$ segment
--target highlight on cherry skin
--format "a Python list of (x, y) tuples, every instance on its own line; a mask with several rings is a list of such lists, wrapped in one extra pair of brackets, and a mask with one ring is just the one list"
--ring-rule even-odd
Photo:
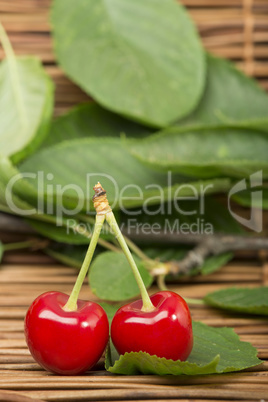
[(108, 342), (109, 336), (109, 325), (107, 315), (101, 306), (96, 303), (87, 301), (77, 300), (77, 309), (74, 311), (69, 311), (64, 308), (68, 300), (69, 296), (63, 293), (52, 291), (43, 294), (36, 298), (29, 308), (25, 320), (25, 335), (27, 344), (34, 359), (45, 369), (52, 372), (63, 375), (76, 375), (81, 374), (88, 370), (96, 364), (102, 355)]
[(135, 301), (120, 308), (114, 316), (111, 327), (111, 336), (113, 343), (119, 354), (123, 354), (127, 352), (137, 352), (142, 351), (154, 355), (168, 359), (185, 361), (190, 354), (193, 346), (193, 337), (191, 315), (187, 304), (182, 297), (175, 293), (170, 291), (161, 291), (151, 296), (150, 299), (154, 307), (152, 311), (142, 311), (142, 300)]

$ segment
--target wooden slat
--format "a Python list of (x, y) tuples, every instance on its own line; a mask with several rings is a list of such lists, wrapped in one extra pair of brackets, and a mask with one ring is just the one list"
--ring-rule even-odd
[[(176, 389), (155, 390), (153, 389), (149, 390), (140, 388), (141, 389), (129, 390), (121, 390), (109, 389), (109, 400), (129, 400), (152, 399), (158, 400), (159, 399), (186, 398), (197, 399), (195, 398), (216, 399), (222, 399), (223, 395), (225, 399), (231, 399), (246, 400), (250, 399), (257, 400), (267, 398), (268, 386), (249, 388), (248, 386), (246, 391), (242, 389), (238, 388), (233, 389), (231, 385), (211, 385), (207, 386), (183, 386)], [(65, 391), (24, 391), (22, 395), (32, 396), (36, 398), (41, 398), (50, 401), (56, 398), (60, 398), (61, 401), (71, 400), (75, 398), (76, 401), (85, 400), (91, 401), (106, 400), (108, 397), (107, 390), (73, 390)]]

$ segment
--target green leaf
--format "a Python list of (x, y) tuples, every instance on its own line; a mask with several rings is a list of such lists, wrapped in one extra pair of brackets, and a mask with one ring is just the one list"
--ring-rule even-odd
[(4, 250), (3, 244), (0, 240), (0, 264), (2, 259), (3, 256)]
[(227, 200), (223, 203), (216, 200), (211, 196), (205, 196), (206, 190), (199, 196), (192, 188), (192, 195), (179, 193), (178, 198), (174, 201), (174, 205), (171, 209), (169, 204), (163, 204), (149, 207), (146, 211), (138, 214), (139, 209), (132, 210), (125, 214), (121, 213), (121, 220), (124, 227), (133, 229), (134, 225), (133, 216), (137, 218), (136, 225), (136, 230), (143, 231), (163, 230), (165, 233), (198, 234), (228, 233), (237, 234), (243, 234), (244, 232), (240, 225), (231, 215), (227, 205)]
[(147, 247), (143, 248), (143, 252), (150, 258), (159, 260), (161, 262), (166, 262), (172, 260), (179, 260), (183, 258), (189, 249), (189, 248), (183, 246), (175, 247), (166, 247), (164, 248), (151, 246), (153, 247)]
[[(57, 243), (53, 243), (43, 251), (47, 254), (64, 264), (72, 267), (80, 269), (85, 258), (88, 246), (80, 245), (76, 245)], [(102, 248), (97, 246), (94, 252), (93, 258), (100, 254), (103, 250)]]
[[(36, 211), (32, 204), (30, 204), (27, 202), (23, 200), (13, 192), (8, 189), (6, 185), (5, 180), (2, 181), (3, 177), (1, 177), (0, 180), (0, 201), (1, 205), (5, 208), (5, 212), (14, 213), (12, 214), (25, 216), (29, 213), (33, 213), (33, 215)], [(1, 170), (1, 157), (0, 160), (0, 173), (2, 173)]]
[(208, 304), (218, 308), (238, 312), (250, 314), (264, 315), (268, 315), (268, 287), (260, 287), (256, 288), (229, 288), (214, 292), (207, 295), (203, 300)]
[(118, 137), (123, 133), (129, 137), (138, 137), (152, 132), (151, 130), (145, 127), (104, 109), (95, 103), (92, 102), (74, 107), (72, 110), (56, 119), (52, 122), (50, 130), (47, 136), (41, 145), (41, 148), (45, 148), (56, 144), (66, 140), (89, 137)]
[[(254, 187), (254, 190), (252, 189), (248, 189), (235, 194), (230, 198), (242, 206), (252, 208), (268, 209), (268, 187), (264, 185), (265, 186), (257, 187), (259, 188)], [(255, 198), (252, 197), (252, 190), (256, 193), (256, 191), (261, 192), (260, 196)]]
[[(144, 352), (136, 352), (126, 353), (119, 357), (112, 348), (112, 352), (108, 351), (109, 354), (106, 358), (106, 366), (108, 371), (115, 374), (134, 375), (144, 374), (145, 375), (181, 375), (183, 374), (190, 375), (211, 374), (216, 372), (216, 368), (219, 361), (219, 356), (215, 356), (215, 358), (208, 363), (201, 366), (195, 363), (168, 360), (164, 358), (160, 358), (156, 356), (152, 356)], [(111, 364), (114, 359), (119, 359), (114, 361), (114, 365)]]
[(174, 127), (141, 140), (129, 140), (128, 142), (131, 153), (147, 165), (163, 171), (167, 171), (171, 170), (178, 173), (202, 178), (217, 177), (222, 175), (239, 178), (243, 178), (248, 175), (254, 173), (258, 170), (262, 169), (264, 178), (268, 178), (268, 162), (267, 158), (268, 148), (268, 139), (267, 134), (256, 130), (223, 127), (213, 128), (184, 128)]
[(207, 275), (212, 273), (216, 271), (228, 263), (233, 257), (233, 253), (229, 252), (230, 253), (223, 253), (219, 255), (215, 256), (208, 257), (204, 262), (201, 267), (200, 267), (195, 271), (197, 272), (193, 271), (191, 273), (192, 275), (196, 274), (200, 272), (203, 275)]
[[(70, 219), (70, 223), (67, 219), (67, 227), (63, 226), (57, 226), (56, 224), (34, 220), (35, 219), (25, 219), (32, 227), (34, 229), (43, 236), (58, 242), (63, 243), (77, 245), (89, 244), (90, 238), (74, 231), (73, 226), (77, 224), (77, 221)], [(56, 216), (55, 219), (56, 221)], [(91, 234), (90, 230), (89, 231)]]
[(32, 206), (36, 206), (36, 202), (38, 198), (38, 191), (32, 186), (12, 163), (8, 157), (0, 157), (0, 181), (2, 185), (3, 189), (2, 198), (6, 204), (7, 200), (7, 196), (12, 201), (13, 198), (20, 198), (20, 201), (25, 202), (25, 207), (27, 207), (27, 203), (30, 203), (30, 207)]
[[(0, 210), (20, 216), (23, 216), (35, 229), (37, 231), (47, 237), (60, 242), (83, 244), (88, 244), (88, 237), (74, 234), (73, 225), (80, 223), (72, 216), (70, 220), (64, 217), (64, 215), (59, 217), (52, 214), (48, 214), (44, 213), (43, 208), (38, 209), (40, 200), (38, 192), (38, 187), (35, 189), (12, 164), (8, 158), (2, 157), (0, 160)], [(11, 187), (7, 184), (16, 178)], [(88, 231), (91, 225), (87, 224), (86, 223)], [(43, 199), (39, 205), (43, 205)]]
[[(73, 246), (62, 244), (56, 244), (43, 250), (45, 253), (54, 258), (58, 261), (66, 265), (76, 268), (80, 269), (86, 254), (87, 248), (88, 247), (77, 245)], [(94, 255), (95, 257), (95, 252)]]
[(106, 367), (111, 373), (130, 375), (144, 374), (169, 375), (169, 374), (178, 375), (184, 374), (189, 375), (210, 374), (237, 371), (260, 364), (262, 362), (257, 357), (257, 350), (249, 343), (240, 341), (238, 335), (230, 328), (213, 328), (199, 322), (193, 322), (194, 342), (194, 346), (187, 362), (168, 360), (164, 358), (160, 358), (141, 352), (132, 352), (121, 355), (118, 360), (118, 355), (108, 356), (106, 360)]
[(196, 105), (202, 93), (205, 79), (205, 59), (203, 50), (195, 28), (183, 7), (173, 0), (112, 0), (108, 1), (90, 0), (86, 1), (80, 0), (54, 0), (52, 11), (52, 23), (56, 55), (61, 66), (67, 74), (71, 78), (103, 106), (122, 115), (152, 126), (166, 126), (177, 119), (186, 116)]
[[(117, 253), (108, 251), (101, 254), (92, 263), (89, 273), (89, 280), (90, 286), (94, 294), (95, 294), (101, 299), (113, 301), (119, 301), (129, 299), (137, 296), (140, 294), (139, 289), (134, 276), (127, 260), (123, 253)], [(134, 256), (135, 261), (139, 270), (146, 287), (149, 287), (152, 283), (153, 279), (142, 263), (140, 259)]]
[(113, 318), (115, 314), (120, 307), (120, 305), (118, 304), (112, 304), (104, 302), (98, 302), (99, 306), (100, 304), (103, 309), (104, 309), (106, 313), (110, 324), (111, 324)]
[(26, 57), (16, 58), (3, 28), (0, 23), (0, 39), (6, 52), (6, 58), (0, 63), (0, 122), (1, 128), (0, 145), (1, 155), (12, 157), (13, 162), (18, 162), (30, 153), (34, 151), (42, 141), (46, 134), (53, 109), (53, 93), (54, 87), (51, 80), (43, 68), (39, 60), (34, 57)]
[(207, 54), (207, 65), (208, 69), (206, 86), (201, 100), (195, 111), (189, 116), (179, 122), (180, 126), (186, 124), (195, 125), (236, 124), (242, 124), (249, 127), (254, 127), (268, 131), (268, 100), (267, 93), (259, 87), (256, 81), (250, 78), (237, 69), (231, 62)]
[[(75, 208), (81, 205), (81, 210), (92, 211), (91, 199), (92, 195), (92, 188), (99, 180), (107, 192), (109, 201), (113, 208), (142, 206), (146, 199), (146, 204), (158, 204), (172, 198), (178, 193), (178, 189), (185, 179), (178, 175), (173, 175), (170, 183), (167, 174), (156, 172), (146, 167), (130, 154), (118, 138), (83, 138), (85, 139), (70, 140), (42, 150), (29, 158), (20, 165), (20, 172), (35, 174), (35, 178), (28, 179), (32, 186), (39, 190), (39, 196), (42, 197), (38, 172), (42, 172), (43, 193), (46, 193), (48, 188), (54, 191), (53, 195), (55, 203), (63, 202), (66, 207)], [(204, 187), (208, 186), (206, 193), (224, 191), (230, 188), (230, 181), (226, 179), (217, 179), (213, 181), (191, 182), (190, 188), (183, 185), (179, 192), (181, 196), (192, 195), (195, 188), (198, 194)]]

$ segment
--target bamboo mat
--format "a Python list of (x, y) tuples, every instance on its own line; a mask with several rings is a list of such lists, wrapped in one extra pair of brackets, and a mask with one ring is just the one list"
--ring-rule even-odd
[[(103, 370), (103, 358), (93, 371), (84, 376), (74, 377), (62, 377), (50, 374), (44, 371), (34, 362), (27, 349), (23, 333), (23, 320), (28, 307), (35, 297), (45, 291), (54, 290), (70, 293), (75, 279), (76, 270), (60, 266), (46, 256), (36, 253), (7, 254), (0, 270), (0, 401), (92, 401), (111, 400), (115, 401), (138, 400), (170, 401), (179, 399), (188, 402), (241, 400), (246, 401), (264, 401), (268, 399), (268, 361), (253, 369), (240, 373), (196, 377), (112, 376)], [(231, 59), (249, 75), (256, 77), (264, 88), (268, 90), (268, 0), (182, 0), (196, 22), (204, 44), (207, 49), (217, 55)], [(61, 70), (56, 66), (51, 43), (49, 19), (48, 15), (50, 0), (0, 0), (0, 19), (6, 29), (17, 55), (31, 54), (39, 56), (56, 85), (56, 115), (61, 114), (75, 104), (89, 100), (88, 96), (66, 78)], [(229, 264), (219, 272), (206, 277), (198, 277), (189, 282), (185, 280), (182, 284), (173, 284), (170, 288), (187, 297), (203, 297), (207, 292), (230, 286), (251, 286), (268, 285), (268, 264), (263, 256), (259, 259), (241, 259)], [(200, 306), (191, 306), (192, 318), (213, 326), (233, 326), (242, 340), (252, 342), (258, 350), (260, 359), (268, 360), (268, 322), (264, 319), (220, 312), (214, 309)], [(90, 290), (86, 283), (82, 290), (81, 298), (96, 300)], [(7, 240), (7, 234), (0, 233), (0, 238), (6, 241), (18, 241), (20, 236), (14, 234)], [(0, 46), (0, 60), (5, 56)]]
[[(231, 59), (244, 71), (249, 75), (256, 77), (264, 88), (268, 91), (268, 0), (182, 0), (181, 2), (187, 7), (200, 32), (205, 48), (217, 55)], [(47, 71), (56, 83), (56, 104), (55, 115), (61, 114), (75, 104), (89, 100), (88, 96), (66, 78), (63, 73), (56, 65), (51, 42), (49, 18), (49, 7), (52, 0), (0, 0), (0, 19), (8, 34), (17, 55), (31, 54), (40, 57), (46, 67)], [(3, 52), (0, 47), (0, 60), (4, 57)]]
[[(56, 264), (53, 260), (36, 253), (29, 254), (25, 253), (18, 254), (6, 253), (0, 272), (0, 401), (30, 401), (34, 400), (49, 401), (100, 401), (155, 400), (159, 401), (180, 399), (188, 402), (240, 400), (247, 401), (265, 401), (268, 397), (268, 361), (259, 366), (244, 372), (221, 375), (197, 376), (192, 377), (180, 376), (176, 377), (140, 376), (115, 376), (104, 371), (103, 358), (92, 371), (83, 376), (71, 377), (63, 377), (50, 374), (41, 369), (33, 360), (26, 346), (23, 333), (23, 320), (28, 307), (35, 297), (45, 291), (54, 290), (70, 293), (75, 280), (76, 270)], [(170, 288), (185, 297), (203, 297), (207, 292), (229, 286), (251, 286), (268, 285), (268, 263), (263, 260), (241, 260), (231, 262), (220, 271), (206, 277), (197, 277), (182, 284), (172, 284)], [(194, 320), (199, 320), (209, 325), (234, 327), (243, 341), (251, 342), (258, 350), (259, 358), (268, 360), (268, 321), (264, 318), (227, 313), (203, 306), (191, 306), (191, 312)], [(97, 300), (85, 282), (80, 298)]]

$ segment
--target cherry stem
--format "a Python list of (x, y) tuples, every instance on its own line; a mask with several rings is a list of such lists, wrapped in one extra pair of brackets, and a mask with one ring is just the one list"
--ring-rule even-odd
[(140, 258), (145, 262), (150, 261), (151, 261), (151, 259), (130, 239), (128, 237), (124, 236), (124, 238), (129, 248)]
[[(141, 260), (146, 261), (151, 261), (153, 262), (155, 260), (151, 260), (135, 243), (130, 239), (124, 235), (124, 238), (128, 246)], [(82, 221), (91, 223), (92, 224), (94, 220), (94, 218), (82, 215), (78, 215), (78, 216)], [(107, 227), (110, 233), (112, 233), (111, 229), (110, 228), (108, 224)], [(117, 250), (115, 249), (111, 251), (120, 251), (119, 249)], [(108, 248), (105, 244), (104, 247)], [(104, 223), (104, 227), (106, 227), (105, 225)]]
[(77, 311), (77, 302), (80, 291), (85, 278), (95, 250), (105, 218), (105, 215), (98, 215), (97, 213), (94, 229), (89, 246), (87, 252), (75, 284), (71, 294), (67, 302), (63, 308), (66, 311)]
[(7, 34), (2, 24), (0, 22), (0, 40), (1, 42), (7, 57), (8, 58), (12, 57), (15, 58), (15, 55), (11, 44)]
[(31, 248), (37, 246), (35, 247), (39, 248), (38, 245), (41, 244), (40, 240), (27, 240), (29, 241), (11, 243), (5, 244), (3, 246), (3, 250), (6, 251), (10, 251), (22, 249)]
[(117, 223), (114, 215), (112, 211), (106, 213), (106, 219), (112, 231), (119, 243), (129, 263), (132, 270), (140, 291), (142, 300), (143, 301), (143, 305), (141, 310), (146, 312), (153, 311), (155, 308), (151, 301), (143, 281), (132, 255), (129, 249)]
[(203, 305), (205, 305), (206, 304), (203, 299), (196, 299), (183, 297), (183, 298), (186, 302), (188, 304)]

